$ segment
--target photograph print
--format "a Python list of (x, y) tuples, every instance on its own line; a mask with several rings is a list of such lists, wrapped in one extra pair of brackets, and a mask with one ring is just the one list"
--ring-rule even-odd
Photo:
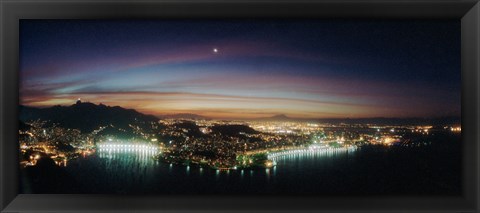
[(19, 24), (19, 112), (18, 147), (20, 176), (19, 189), (21, 194), (88, 194), (211, 195), (334, 196), (453, 196), (461, 194), (461, 72), (460, 51), (460, 21), (446, 20), (250, 19), (52, 20), (22, 19)]

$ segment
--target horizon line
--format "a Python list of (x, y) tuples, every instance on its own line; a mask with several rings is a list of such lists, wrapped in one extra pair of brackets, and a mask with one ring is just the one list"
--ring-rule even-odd
[[(224, 120), (246, 120), (267, 119), (274, 118), (278, 116), (283, 116), (287, 119), (298, 120), (350, 120), (373, 119), (400, 119), (404, 120), (413, 119), (439, 119), (450, 118), (461, 119), (461, 115), (457, 116), (458, 115), (431, 116), (427, 116), (421, 117), (422, 116), (400, 117), (374, 116), (372, 117), (309, 117), (301, 117), (289, 116), (288, 113), (283, 113), (277, 114), (273, 112), (271, 116), (257, 117), (253, 118), (241, 117), (217, 117), (207, 116), (196, 113), (191, 112), (171, 113), (156, 114), (146, 113), (142, 112), (137, 109), (133, 108), (127, 108), (117, 105), (108, 105), (101, 103), (97, 104), (89, 101), (81, 101), (82, 104), (89, 103), (98, 106), (103, 105), (109, 107), (120, 107), (124, 109), (130, 110), (134, 110), (144, 115), (153, 116), (159, 119), (170, 119), (164, 116), (171, 116), (184, 115), (188, 114), (190, 115), (202, 117), (203, 119)], [(75, 105), (78, 103), (74, 103), (70, 105), (60, 105), (62, 104), (47, 106), (34, 106), (22, 104), (18, 105), (28, 107), (42, 109), (51, 108), (56, 106), (65, 107), (70, 107)], [(177, 118), (180, 119), (186, 119), (184, 118)]]

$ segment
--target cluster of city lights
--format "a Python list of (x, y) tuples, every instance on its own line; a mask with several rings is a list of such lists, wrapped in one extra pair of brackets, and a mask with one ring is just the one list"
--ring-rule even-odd
[(454, 132), (461, 132), (461, 127), (451, 127), (450, 130)]
[(100, 151), (146, 151), (155, 152), (159, 151), (159, 148), (156, 146), (150, 145), (130, 144), (118, 144), (109, 143), (105, 144), (101, 144), (97, 145)]

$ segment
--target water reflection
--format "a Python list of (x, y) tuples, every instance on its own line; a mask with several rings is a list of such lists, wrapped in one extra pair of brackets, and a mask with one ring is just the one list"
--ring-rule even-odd
[(117, 159), (125, 159), (130, 160), (134, 159), (140, 161), (151, 161), (153, 156), (157, 155), (157, 151), (153, 150), (145, 150), (125, 149), (98, 149), (98, 155), (100, 158)]
[(104, 160), (104, 169), (108, 172), (114, 174), (120, 172), (118, 171), (126, 172), (126, 177), (130, 176), (134, 180), (140, 180), (145, 177), (154, 169), (155, 165), (158, 165), (158, 161), (156, 161), (152, 158), (157, 154), (157, 150), (138, 149), (126, 147), (116, 148), (108, 148), (101, 148), (97, 149), (97, 153), (99, 158)]
[[(216, 183), (222, 183), (223, 187), (232, 187), (228, 183), (237, 181), (238, 184), (243, 185), (255, 184), (258, 187), (265, 187), (269, 184), (281, 181), (287, 177), (307, 171), (311, 172), (316, 169), (318, 165), (325, 164), (325, 160), (319, 158), (328, 158), (348, 152), (341, 150), (336, 150), (321, 152), (313, 152), (293, 153), (282, 155), (271, 156), (278, 164), (270, 168), (261, 169), (215, 170), (195, 165), (186, 166), (182, 165), (167, 164), (160, 162), (153, 157), (161, 152), (153, 147), (118, 146), (116, 147), (108, 146), (102, 146), (97, 149), (96, 154), (101, 165), (97, 167), (108, 176), (104, 181), (115, 188), (128, 191), (132, 191), (151, 190), (149, 186), (155, 186), (157, 190), (164, 190), (168, 191), (173, 185), (177, 188), (188, 183), (194, 187), (198, 187), (203, 186), (195, 183), (207, 184), (204, 186), (216, 187)], [(160, 186), (167, 187), (164, 189), (157, 188)], [(276, 176), (284, 176), (283, 178)], [(308, 169), (304, 168), (306, 165)]]
[[(310, 193), (327, 192), (337, 192), (339, 186), (345, 185), (344, 189), (354, 189), (360, 192), (365, 189), (359, 185), (356, 177), (365, 174), (364, 169), (374, 168), (378, 158), (366, 158), (370, 156), (375, 156), (376, 152), (367, 151), (360, 149), (353, 151), (332, 150), (331, 152), (324, 152), (296, 154), (281, 156), (275, 156), (276, 166), (269, 168), (242, 169), (227, 171), (213, 169), (206, 166), (193, 165), (187, 166), (160, 162), (155, 159), (156, 150), (136, 150), (128, 148), (97, 149), (95, 153), (85, 158), (79, 158), (68, 163), (66, 170), (80, 182), (88, 186), (88, 190), (97, 193), (164, 193), (168, 194), (181, 193), (217, 193), (228, 192), (249, 193), (264, 192), (275, 193), (279, 191), (286, 192), (306, 192)], [(369, 173), (381, 175), (385, 173), (379, 173), (374, 169), (369, 169)], [(349, 171), (352, 175), (341, 175)], [(372, 181), (369, 185), (375, 185), (376, 181)], [(391, 178), (397, 178), (394, 173)], [(371, 186), (372, 191), (377, 189)]]
[(357, 146), (349, 146), (347, 147), (338, 147), (336, 148), (332, 147), (308, 148), (291, 150), (287, 150), (279, 152), (268, 154), (268, 159), (275, 161), (279, 160), (288, 159), (295, 159), (304, 157), (308, 157), (325, 156), (330, 157), (341, 154), (342, 155), (346, 153), (348, 154), (352, 154), (357, 150)]

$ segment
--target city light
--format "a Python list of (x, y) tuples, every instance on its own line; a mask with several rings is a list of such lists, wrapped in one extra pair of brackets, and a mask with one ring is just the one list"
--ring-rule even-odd
[(144, 151), (153, 152), (155, 153), (160, 151), (160, 149), (158, 146), (146, 144), (129, 144), (109, 143), (104, 143), (100, 144), (97, 144), (99, 151), (104, 152), (104, 151), (111, 152), (135, 152)]
[(312, 147), (299, 149), (287, 150), (268, 154), (268, 159), (273, 161), (278, 158), (281, 157), (293, 155), (314, 154), (332, 153), (343, 152), (351, 152), (356, 150), (358, 146), (338, 147), (337, 148), (324, 146), (322, 147), (314, 147), (310, 146)]
[(453, 132), (461, 132), (461, 127), (452, 127), (449, 129)]

